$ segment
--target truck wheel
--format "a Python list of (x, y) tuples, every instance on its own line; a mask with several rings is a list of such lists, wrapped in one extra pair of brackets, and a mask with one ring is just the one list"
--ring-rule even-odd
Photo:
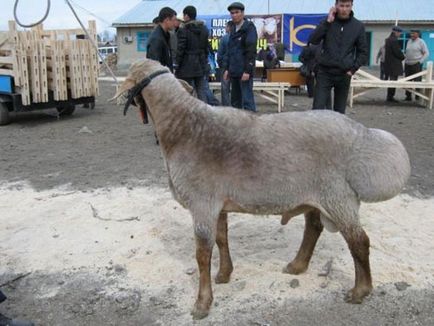
[(59, 114), (59, 116), (71, 116), (73, 113), (75, 109), (75, 106), (71, 104), (69, 104), (61, 107), (57, 107), (57, 110)]
[(10, 123), (10, 117), (8, 108), (6, 104), (4, 103), (0, 103), (0, 125), (6, 125)]

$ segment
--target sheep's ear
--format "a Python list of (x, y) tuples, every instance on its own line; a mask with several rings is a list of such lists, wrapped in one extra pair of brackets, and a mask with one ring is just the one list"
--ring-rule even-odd
[(177, 80), (180, 82), (180, 83), (189, 94), (192, 94), (193, 92), (193, 88), (189, 83), (184, 80), (180, 79)]
[(121, 85), (118, 89), (114, 97), (108, 100), (110, 101), (114, 101), (124, 93), (135, 86), (136, 82), (132, 79), (126, 78), (126, 79)]

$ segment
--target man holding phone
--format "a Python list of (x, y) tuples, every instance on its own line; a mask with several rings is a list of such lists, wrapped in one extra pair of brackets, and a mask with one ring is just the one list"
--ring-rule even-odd
[(327, 19), (323, 20), (312, 33), (309, 39), (309, 43), (318, 44), (323, 40), (323, 47), (318, 62), (317, 82), (314, 93), (313, 109), (326, 109), (327, 99), (332, 89), (334, 90), (333, 110), (344, 114), (345, 112), (351, 77), (362, 65), (366, 64), (368, 57), (368, 50), (364, 27), (363, 23), (356, 19), (352, 10), (353, 0), (336, 0), (335, 6), (330, 9)]

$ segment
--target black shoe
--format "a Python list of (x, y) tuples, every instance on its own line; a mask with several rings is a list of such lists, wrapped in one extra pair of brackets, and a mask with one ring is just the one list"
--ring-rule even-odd
[(387, 102), (397, 103), (400, 101), (395, 100), (397, 99), (391, 98), (389, 98), (388, 97)]
[(408, 101), (412, 101), (412, 98), (411, 97), (407, 97), (403, 100)]
[(11, 319), (7, 317), (0, 313), (0, 326), (34, 326), (34, 323), (29, 321), (13, 319)]

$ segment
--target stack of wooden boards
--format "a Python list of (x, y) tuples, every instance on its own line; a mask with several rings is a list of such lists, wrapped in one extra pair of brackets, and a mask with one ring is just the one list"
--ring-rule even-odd
[[(14, 77), (15, 92), (21, 93), (23, 106), (33, 103), (49, 102), (49, 100), (62, 101), (84, 97), (97, 96), (99, 92), (98, 85), (98, 71), (99, 67), (97, 51), (87, 37), (82, 29), (44, 30), (41, 24), (29, 30), (18, 31), (14, 21), (9, 21), (9, 32), (0, 34), (0, 75), (8, 75)], [(89, 21), (88, 32), (96, 45), (96, 21)]]

